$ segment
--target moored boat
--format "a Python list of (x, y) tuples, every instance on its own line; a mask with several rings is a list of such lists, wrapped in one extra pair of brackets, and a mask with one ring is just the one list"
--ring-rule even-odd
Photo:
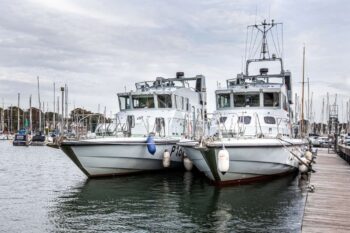
[(35, 146), (41, 146), (45, 145), (46, 141), (46, 137), (41, 131), (37, 131), (39, 132), (36, 132), (34, 136), (33, 135), (30, 141), (30, 145)]
[(19, 132), (15, 134), (13, 141), (13, 145), (16, 146), (28, 146), (29, 144), (29, 140), (28, 135), (25, 130), (19, 130)]
[[(210, 180), (219, 185), (249, 182), (273, 177), (296, 171), (300, 164), (307, 165), (302, 159), (306, 142), (300, 138), (293, 138), (291, 123), (293, 113), (291, 108), (292, 100), (292, 86), (291, 73), (284, 69), (282, 58), (269, 53), (267, 42), (268, 33), (279, 24), (274, 22), (269, 23), (265, 21), (260, 25), (253, 25), (247, 28), (262, 34), (261, 52), (258, 58), (251, 58), (247, 60), (245, 73), (238, 74), (237, 78), (226, 80), (226, 87), (216, 90), (216, 110), (213, 116), (207, 133), (202, 141), (181, 140), (180, 144), (196, 167), (206, 175)], [(279, 70), (272, 73), (265, 67), (260, 65), (264, 63), (278, 64)], [(251, 74), (249, 69), (252, 64), (260, 71), (256, 74)]]
[[(60, 143), (60, 147), (85, 174), (89, 177), (120, 175), (149, 171), (162, 170), (166, 168), (183, 168), (183, 151), (176, 143), (182, 138), (191, 137), (196, 133), (200, 133), (206, 103), (205, 98), (205, 77), (201, 75), (187, 78), (182, 72), (178, 72), (175, 78), (166, 78), (159, 77), (154, 81), (136, 83), (136, 90), (118, 94), (120, 110), (113, 123), (113, 130), (107, 132), (101, 131), (105, 127), (97, 127), (96, 138), (80, 140), (64, 140)], [(191, 86), (191, 82), (196, 84)]]
[(6, 134), (2, 132), (0, 132), (0, 140), (8, 140), (7, 134)]

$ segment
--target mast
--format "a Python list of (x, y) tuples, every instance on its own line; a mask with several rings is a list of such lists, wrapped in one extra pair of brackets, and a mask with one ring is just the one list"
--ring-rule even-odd
[(4, 129), (4, 109), (5, 111), (4, 106), (4, 98), (2, 98), (2, 105), (1, 120), (1, 130), (3, 133)]
[(350, 133), (350, 99), (349, 97), (348, 106), (348, 126), (347, 133)]
[(314, 131), (314, 124), (313, 126), (314, 121), (313, 106), (313, 91), (311, 94), (310, 105), (310, 109), (309, 107), (310, 111), (310, 124), (312, 128), (312, 134)]
[[(57, 117), (58, 117), (57, 121), (59, 121), (59, 96), (57, 96)], [(56, 128), (55, 127), (55, 129), (56, 129)]]
[[(98, 121), (97, 125), (101, 124), (100, 123), (100, 104), (98, 104)], [(75, 110), (75, 107), (74, 108)]]
[[(329, 105), (329, 94), (327, 91), (327, 98), (326, 113), (326, 119), (327, 125), (328, 127), (329, 113), (330, 110)], [(329, 135), (329, 130), (327, 132)], [(329, 127), (326, 128), (329, 129)]]
[(343, 97), (342, 99), (342, 111), (341, 115), (342, 127), (341, 125), (342, 129), (340, 130), (343, 130), (343, 127), (344, 123), (343, 125), (344, 121), (344, 106)]
[(45, 116), (45, 102), (42, 103), (43, 115), (43, 125), (44, 135), (45, 133), (45, 119), (46, 121)]
[[(106, 105), (104, 108), (104, 132), (103, 130), (104, 134), (103, 132), (103, 138), (106, 134)], [(83, 112), (84, 114), (84, 111)], [(148, 129), (147, 130), (148, 132)]]
[(325, 101), (323, 97), (322, 103), (322, 107), (321, 120), (321, 134), (323, 134), (324, 124), (324, 109)]
[(29, 100), (29, 122), (30, 120), (29, 126), (30, 132), (32, 135), (32, 95), (30, 95)]
[(68, 131), (68, 117), (69, 119), (68, 112), (68, 86), (69, 85), (65, 84), (65, 120), (66, 120), (65, 124), (67, 128)]
[[(251, 62), (268, 61), (272, 61), (279, 60), (281, 67), (281, 73), (284, 72), (282, 56), (283, 52), (283, 23), (277, 23), (272, 19), (271, 22), (267, 22), (266, 19), (260, 24), (248, 25), (247, 29), (246, 52), (245, 53), (246, 60), (245, 75), (248, 76), (249, 74), (249, 65)], [(276, 32), (278, 33), (277, 28), (282, 28), (282, 52), (279, 39), (275, 40), (273, 36), (273, 30), (274, 26), (276, 28)], [(274, 49), (275, 53), (270, 54), (270, 50), (268, 41), (269, 37), (268, 34), (271, 33), (271, 40), (273, 40)], [(252, 33), (250, 37), (248, 32), (251, 27)], [(250, 39), (250, 44), (248, 47), (248, 36)], [(259, 43), (256, 43), (258, 37)], [(257, 32), (256, 35), (253, 31)], [(260, 56), (259, 53), (259, 48), (260, 50)], [(261, 32), (261, 37), (259, 36)]]
[(39, 78), (39, 76), (37, 76), (37, 83), (38, 93), (38, 97), (39, 113), (39, 133), (41, 130), (41, 125), (42, 127), (41, 118), (41, 108), (40, 93)]
[(307, 89), (307, 118), (310, 122), (311, 121), (310, 118), (311, 117), (310, 114), (310, 89), (309, 80), (309, 76), (307, 79), (307, 86), (308, 84)]
[(53, 84), (53, 130), (55, 130), (56, 122), (54, 121), (56, 121), (55, 117), (56, 113), (55, 102), (56, 102), (55, 97), (55, 81)]
[(8, 133), (11, 133), (10, 124), (11, 120), (10, 122), (10, 112), (8, 108), (7, 113), (7, 129)]
[[(50, 130), (50, 119), (49, 114), (50, 116), (49, 111), (49, 104), (50, 103), (46, 102), (46, 107), (45, 111), (46, 109), (45, 115), (45, 119), (47, 119), (43, 122), (46, 122), (44, 126), (45, 128), (46, 127), (47, 124), (48, 126), (48, 130)], [(48, 116), (46, 116), (47, 113)], [(44, 131), (45, 129), (44, 127)]]
[(301, 137), (304, 137), (304, 85), (305, 81), (304, 83), (305, 69), (305, 45), (303, 48), (303, 58), (302, 75), (302, 99), (301, 103), (302, 101), (301, 116)]
[(18, 93), (18, 99), (17, 114), (17, 131), (21, 130), (20, 129), (20, 109), (19, 111), (20, 105), (20, 93)]
[(294, 112), (295, 116), (294, 114), (294, 122), (296, 123), (298, 118), (297, 115), (297, 102), (298, 96), (297, 98), (297, 93), (295, 93), (295, 99)]
[(272, 28), (275, 26), (274, 20), (273, 19), (271, 23), (267, 23), (265, 19), (262, 24), (261, 23), (262, 29), (257, 25), (254, 26), (258, 29), (258, 30), (262, 32), (262, 42), (261, 51), (262, 59), (265, 60), (266, 58), (266, 54), (270, 55), (269, 54), (269, 52), (267, 40), (267, 32)]
[(64, 89), (65, 91), (64, 87), (61, 87), (62, 101), (61, 108), (62, 112), (61, 121), (61, 135), (63, 135), (64, 125)]
[(10, 110), (11, 122), (10, 120), (11, 124), (10, 123), (11, 134), (13, 131), (13, 110), (12, 105), (11, 103)]

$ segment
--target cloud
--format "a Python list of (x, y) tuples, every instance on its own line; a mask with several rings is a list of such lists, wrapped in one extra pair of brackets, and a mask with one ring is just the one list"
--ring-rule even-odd
[[(70, 88), (71, 105), (81, 105), (96, 111), (98, 103), (115, 112), (117, 108), (116, 92), (134, 87), (134, 82), (153, 79), (158, 76), (173, 77), (176, 71), (183, 71), (188, 75), (204, 74), (207, 78), (208, 96), (213, 100), (217, 82), (224, 84), (226, 79), (235, 77), (241, 70), (246, 38), (246, 26), (270, 17), (284, 23), (284, 43), (286, 68), (292, 71), (296, 91), (300, 91), (302, 48), (304, 42), (307, 48), (306, 72), (312, 83), (313, 88), (346, 92), (349, 79), (347, 69), (347, 58), (350, 48), (348, 43), (349, 33), (345, 26), (350, 24), (347, 15), (350, 4), (346, 1), (329, 2), (325, 1), (295, 1), (240, 1), (217, 0), (199, 1), (172, 0), (166, 1), (144, 0), (119, 1), (95, 0), (64, 1), (60, 0), (45, 1), (41, 0), (22, 1), (14, 0), (4, 0), (0, 9), (0, 96), (4, 97), (6, 103), (16, 103), (17, 93), (21, 92), (25, 96), (36, 93), (36, 77), (39, 76), (42, 84), (42, 99), (52, 102), (52, 86), (54, 81), (58, 86), (67, 83)], [(213, 111), (215, 103), (211, 102), (209, 111)], [(315, 98), (320, 94), (315, 91)]]

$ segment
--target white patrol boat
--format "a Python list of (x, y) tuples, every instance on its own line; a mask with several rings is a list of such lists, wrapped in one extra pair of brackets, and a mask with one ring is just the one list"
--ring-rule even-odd
[[(270, 56), (268, 49), (267, 40), (268, 33), (276, 26), (281, 25), (274, 22), (269, 23), (265, 21), (260, 25), (253, 25), (248, 27), (249, 31), (254, 29), (262, 34), (262, 41), (260, 58), (247, 59), (245, 74), (241, 73), (234, 79), (227, 80), (226, 87), (216, 90), (216, 110), (212, 117), (208, 131), (202, 142), (187, 140), (183, 140), (179, 143), (184, 149), (187, 155), (196, 167), (206, 175), (213, 182), (220, 185), (236, 183), (249, 182), (284, 174), (294, 171), (300, 165), (309, 167), (309, 163), (303, 159), (305, 141), (293, 137), (291, 127), (292, 111), (290, 107), (292, 103), (292, 89), (291, 72), (284, 70), (282, 57), (277, 57), (275, 53)], [(270, 73), (268, 68), (259, 68), (259, 73), (253, 75), (249, 73), (249, 66), (254, 63), (258, 65), (265, 63), (278, 63), (279, 71), (275, 73)]]
[[(205, 77), (201, 75), (186, 78), (183, 72), (178, 72), (175, 78), (166, 78), (159, 77), (154, 81), (148, 81), (136, 83), (136, 90), (118, 94), (120, 112), (116, 114), (113, 131), (109, 130), (110, 136), (91, 139), (62, 141), (59, 146), (83, 172), (89, 177), (118, 175), (149, 171), (160, 170), (166, 168), (183, 168), (183, 151), (177, 144), (181, 138), (194, 137), (195, 132), (200, 133), (201, 119), (204, 114), (206, 102)], [(101, 131), (104, 127), (98, 127), (97, 131)]]

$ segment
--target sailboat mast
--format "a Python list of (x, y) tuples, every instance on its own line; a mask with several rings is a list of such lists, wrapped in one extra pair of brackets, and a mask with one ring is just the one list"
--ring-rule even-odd
[(32, 130), (33, 132), (32, 127), (32, 95), (30, 95), (29, 100), (29, 117), (30, 124), (29, 126), (30, 132), (32, 135)]
[(304, 83), (305, 69), (305, 45), (303, 48), (303, 58), (302, 75), (302, 99), (301, 103), (302, 101), (301, 116), (301, 137), (305, 136), (304, 135), (304, 85), (305, 81)]
[[(329, 94), (327, 91), (327, 98), (326, 113), (326, 119), (327, 125), (328, 127), (329, 113), (330, 109), (329, 102)], [(329, 130), (327, 130), (328, 135), (329, 134)], [(326, 128), (329, 129), (329, 127)]]
[(12, 105), (11, 103), (10, 110), (10, 117), (11, 115), (10, 122), (11, 122), (10, 125), (10, 130), (12, 134), (13, 130), (13, 110)]
[(294, 122), (297, 123), (298, 116), (297, 112), (298, 102), (297, 103), (298, 99), (297, 93), (295, 93), (295, 99), (294, 112), (295, 116), (294, 117)]
[(310, 105), (310, 109), (309, 107), (310, 111), (310, 118), (309, 122), (310, 120), (310, 124), (312, 127), (312, 134), (314, 131), (314, 124), (313, 126), (314, 121), (313, 106), (313, 91), (311, 94)]
[(43, 129), (45, 132), (45, 119), (46, 121), (45, 116), (45, 102), (42, 103), (43, 115)]
[(348, 127), (347, 132), (350, 133), (350, 99), (349, 97), (348, 106)]
[(40, 93), (39, 78), (39, 76), (37, 76), (37, 83), (38, 93), (38, 97), (39, 113), (39, 131), (41, 131), (41, 125), (42, 127), (41, 118), (41, 108)]
[(307, 79), (307, 86), (308, 84), (307, 89), (307, 118), (310, 122), (311, 121), (310, 118), (310, 89), (309, 80), (309, 76)]
[(4, 98), (2, 98), (2, 106), (1, 121), (1, 127), (2, 133), (4, 130), (4, 110), (5, 112), (4, 105)]
[(68, 131), (68, 117), (69, 119), (68, 112), (68, 86), (69, 85), (65, 84), (65, 120), (66, 120), (65, 124), (67, 128)]
[(324, 109), (325, 101), (323, 97), (322, 105), (322, 109), (321, 124), (321, 134), (323, 134), (324, 128)]
[(56, 115), (55, 117), (56, 113), (55, 102), (56, 102), (55, 97), (55, 81), (53, 84), (53, 130), (55, 130), (56, 126), (56, 121), (55, 123), (56, 119), (55, 120)]
[(58, 117), (57, 121), (59, 122), (59, 96), (57, 96), (57, 117)]
[(10, 121), (10, 112), (8, 108), (7, 110), (7, 129), (8, 133), (11, 133), (11, 128), (10, 127), (12, 126), (10, 126), (12, 119)]
[[(45, 116), (46, 120), (45, 123), (46, 121), (49, 127), (47, 128), (50, 129), (50, 119), (49, 114), (50, 116), (49, 111), (49, 102), (46, 102), (46, 109)], [(45, 127), (47, 126), (45, 125), (44, 125)], [(46, 115), (47, 113), (47, 117)]]
[(18, 99), (17, 114), (17, 131), (20, 130), (20, 109), (19, 111), (20, 105), (20, 93), (18, 93)]
[(62, 99), (61, 108), (62, 112), (61, 121), (61, 135), (63, 135), (64, 125), (64, 89), (65, 91), (64, 87), (61, 87)]

